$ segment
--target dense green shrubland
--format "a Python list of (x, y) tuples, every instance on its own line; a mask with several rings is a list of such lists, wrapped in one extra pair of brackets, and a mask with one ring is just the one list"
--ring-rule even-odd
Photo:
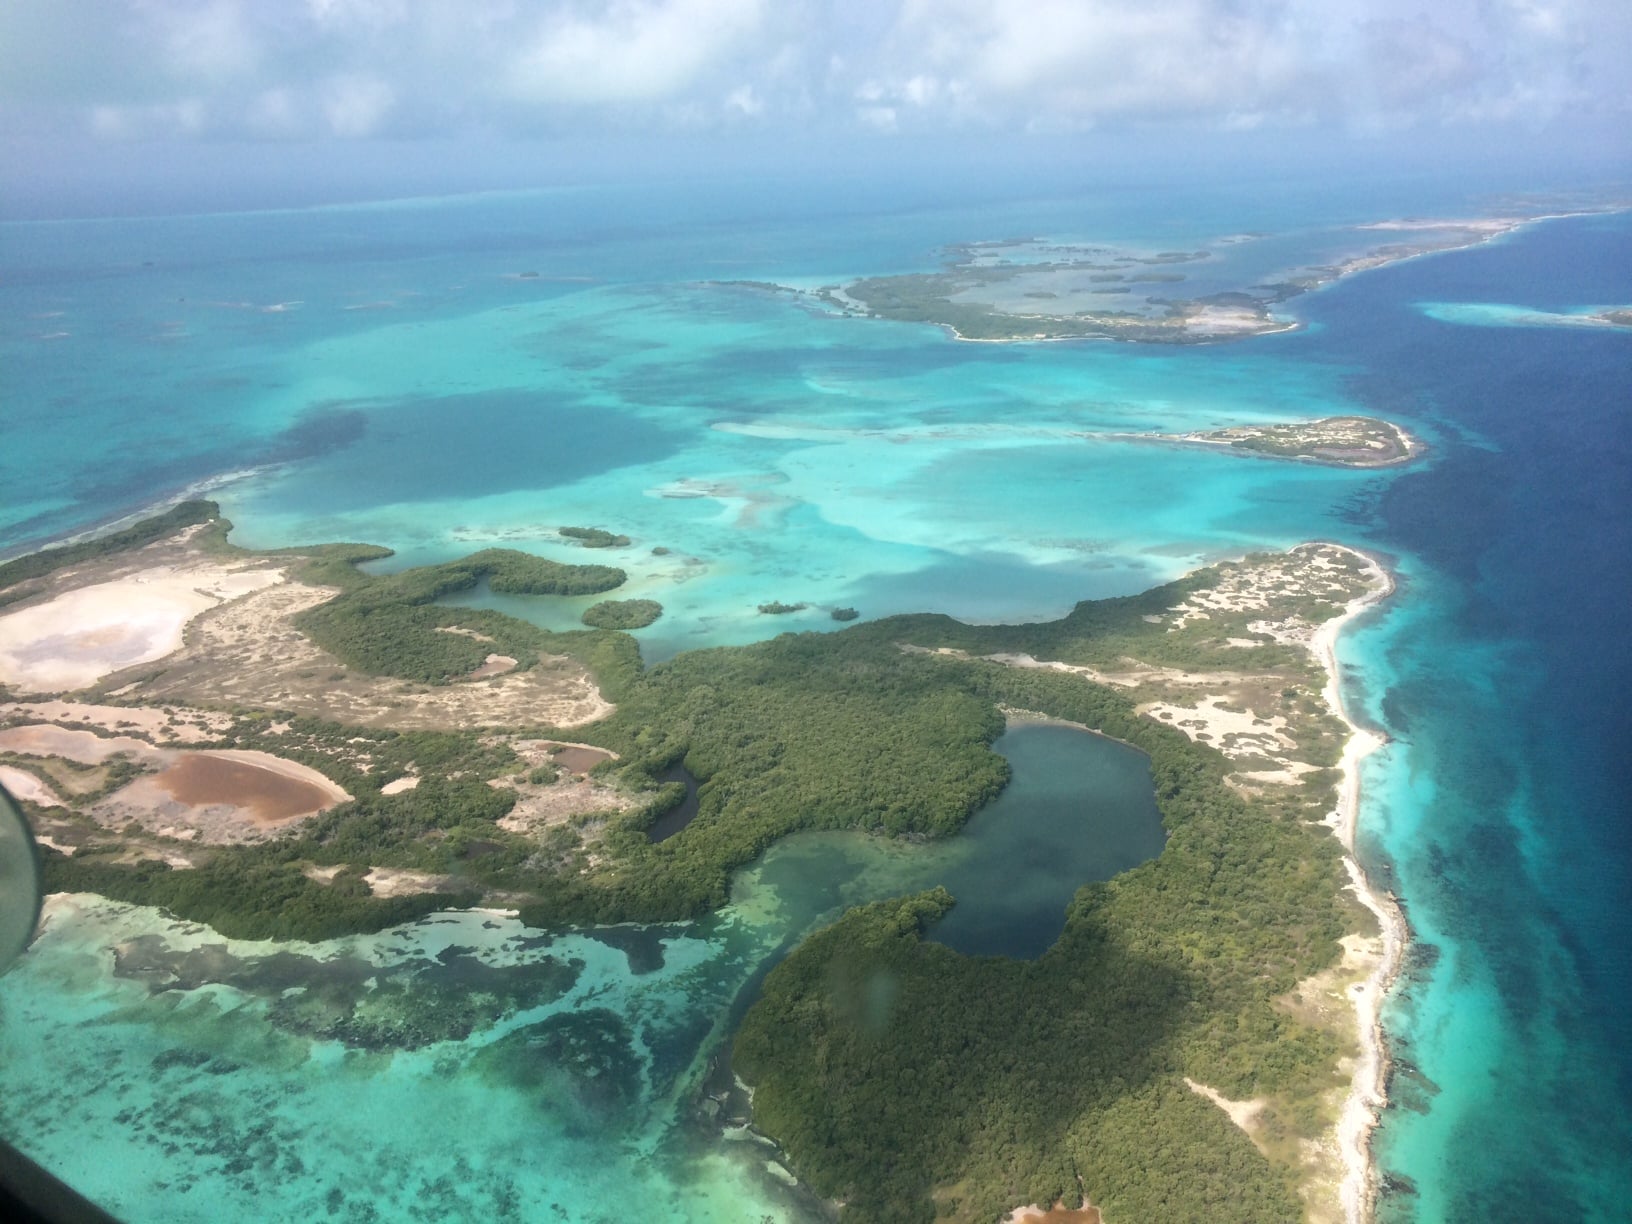
[[(1085, 724), (1145, 750), (1169, 841), (1158, 859), (1077, 893), (1058, 943), (1034, 963), (961, 956), (921, 936), (954, 899), (939, 891), (856, 909), (806, 941), (768, 977), (735, 1042), (736, 1065), (756, 1086), (756, 1123), (783, 1143), (800, 1177), (859, 1221), (995, 1218), (1018, 1203), (1092, 1198), (1116, 1220), (1282, 1220), (1301, 1214), (1288, 1182), (1216, 1108), (1182, 1086), (1186, 1074), (1237, 1098), (1272, 1093), (1305, 1101), (1332, 1083), (1337, 1050), (1331, 1036), (1298, 1025), (1274, 1000), (1333, 961), (1346, 923), (1339, 846), (1302, 817), (1303, 804), (1256, 804), (1229, 789), (1222, 755), (1136, 713), (1129, 696), (1061, 672), (1004, 667), (977, 657), (1004, 650), (1103, 665), (1131, 658), (1173, 666), (1218, 665), (1221, 635), (1240, 630), (1215, 619), (1172, 632), (1148, 621), (1206, 581), (1200, 576), (1130, 599), (1087, 602), (1052, 624), (972, 627), (938, 616), (899, 617), (832, 634), (791, 634), (751, 646), (692, 652), (643, 671), (632, 639), (615, 632), (551, 634), (494, 613), (436, 607), (434, 599), (488, 577), (496, 589), (570, 593), (615, 587), (622, 573), (491, 550), (460, 562), (381, 578), (356, 573), (354, 547), (312, 562), (344, 591), (301, 626), (354, 667), (433, 682), (471, 670), (487, 652), (567, 651), (588, 663), (619, 709), (573, 737), (616, 749), (624, 782), (646, 802), (608, 824), (592, 871), (572, 825), (542, 844), (498, 828), (515, 795), (484, 780), (518, 767), (508, 750), (474, 735), (406, 736), (297, 721), (277, 751), (326, 769), (357, 796), (280, 841), (214, 850), (196, 870), (114, 863), (108, 854), (48, 855), (49, 884), (154, 904), (244, 938), (310, 938), (381, 927), (497, 889), (533, 897), (522, 913), (533, 924), (675, 919), (723, 904), (732, 872), (794, 830), (819, 828), (929, 837), (951, 835), (1006, 782), (1007, 764), (990, 750), (1009, 704)], [(679, 760), (700, 780), (698, 816), (679, 834), (653, 845), (644, 831), (681, 790), (652, 780)], [(449, 876), (449, 892), (386, 900), (367, 895), (363, 865), (405, 867)], [(1301, 651), (1265, 643), (1253, 662), (1312, 676)], [(417, 789), (388, 797), (378, 787), (412, 762), (425, 778)], [(336, 755), (340, 737), (372, 760), (366, 774)], [(330, 884), (303, 875), (310, 864), (348, 865)], [(229, 741), (259, 745), (258, 720), (246, 717)], [(973, 658), (906, 652), (901, 644), (955, 647)], [(435, 630), (456, 625), (490, 635), (497, 646)]]

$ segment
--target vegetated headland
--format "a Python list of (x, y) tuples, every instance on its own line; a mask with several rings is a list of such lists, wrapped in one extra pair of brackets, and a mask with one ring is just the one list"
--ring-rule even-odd
[[(1027, 1204), (1100, 1207), (1113, 1219), (1334, 1220), (1366, 1210), (1365, 1138), (1381, 1081), (1374, 1006), (1403, 930), (1349, 857), (1357, 739), (1336, 705), (1328, 645), (1337, 625), (1388, 589), (1379, 565), (1339, 545), (1315, 544), (1210, 567), (1136, 597), (1086, 602), (1054, 623), (973, 627), (939, 615), (904, 616), (643, 664), (634, 638), (611, 628), (552, 633), (500, 614), (436, 602), (477, 583), (540, 598), (616, 590), (624, 574), (492, 548), (456, 562), (377, 576), (356, 568), (385, 550), (348, 544), (258, 553), (235, 548), (213, 506), (194, 502), (122, 534), (0, 566), (0, 757), (45, 845), (49, 887), (151, 905), (241, 939), (314, 939), (383, 928), (442, 908), (497, 905), (540, 927), (697, 917), (726, 903), (732, 875), (789, 833), (820, 828), (905, 840), (951, 836), (1006, 784), (1007, 763), (990, 749), (1010, 715), (1069, 720), (1147, 752), (1168, 842), (1157, 859), (1076, 894), (1058, 942), (1036, 961), (964, 957), (921, 936), (956, 900), (942, 889), (856, 909), (804, 941), (767, 979), (735, 1038), (735, 1069), (755, 1086), (754, 1125), (778, 1141), (796, 1176), (854, 1220), (992, 1219)], [(647, 833), (689, 790), (662, 777), (680, 763), (696, 782), (697, 815), (671, 838)], [(137, 620), (118, 616), (141, 591), (152, 597)]]

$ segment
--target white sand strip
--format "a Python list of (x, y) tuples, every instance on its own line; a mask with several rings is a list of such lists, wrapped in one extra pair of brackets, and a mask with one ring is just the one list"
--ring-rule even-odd
[(1344, 862), (1358, 898), (1377, 916), (1383, 932), (1383, 953), (1367, 980), (1349, 993), (1355, 1008), (1361, 1051), (1337, 1127), (1345, 1174), (1339, 1193), (1347, 1224), (1364, 1224), (1373, 1217), (1379, 1183), (1371, 1160), (1370, 1139), (1386, 1101), (1388, 1062), (1381, 1021), (1381, 1003), (1400, 968), (1408, 935), (1403, 915), (1391, 896), (1380, 894), (1371, 886), (1355, 855), (1355, 838), (1360, 811), (1362, 760), (1384, 743), (1381, 738), (1356, 726), (1344, 708), (1335, 645), (1346, 624), (1393, 593), (1395, 587), (1390, 573), (1372, 557), (1356, 552), (1366, 563), (1375, 584), (1371, 593), (1350, 602), (1341, 616), (1321, 624), (1308, 645), (1328, 674), (1322, 698), (1351, 731), (1340, 763), (1342, 777), (1334, 820), (1335, 830), (1346, 851)]

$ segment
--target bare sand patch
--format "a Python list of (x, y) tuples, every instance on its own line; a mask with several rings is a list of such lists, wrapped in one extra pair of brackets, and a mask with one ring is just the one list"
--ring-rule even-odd
[(201, 612), (282, 580), (282, 570), (200, 562), (184, 567), (154, 567), (110, 581), (65, 591), (41, 603), (29, 605), (0, 617), (0, 680), (28, 692), (59, 692), (83, 688), (127, 667), (157, 661), (181, 648), (186, 624)]
[(1354, 229), (1382, 231), (1427, 231), (1442, 230), (1449, 231), (1462, 230), (1483, 234), (1502, 234), (1519, 227), (1525, 223), (1525, 219), (1506, 218), (1435, 219), (1429, 218), (1395, 219), (1355, 225)]
[(518, 660), (513, 657), (491, 653), (485, 657), (483, 664), (468, 674), (471, 680), (486, 678), (511, 672), (518, 666)]
[(1264, 719), (1249, 709), (1234, 708), (1225, 696), (1214, 694), (1202, 698), (1192, 707), (1165, 702), (1155, 702), (1137, 707), (1137, 712), (1176, 727), (1193, 740), (1209, 743), (1232, 758), (1265, 756), (1278, 760), (1283, 753), (1295, 751), (1298, 746), (1288, 733), (1288, 722), (1278, 714)]
[(539, 785), (508, 779), (496, 779), (489, 783), (496, 788), (511, 789), (517, 791), (517, 800), (508, 813), (498, 821), (500, 829), (536, 838), (547, 830), (569, 823), (573, 817), (585, 815), (611, 815), (628, 810), (632, 805), (629, 799), (616, 789), (592, 778), (567, 774), (554, 783)]
[(1340, 545), (1312, 543), (1298, 546), (1279, 556), (1254, 558), (1244, 563), (1220, 566), (1217, 581), (1207, 589), (1195, 592), (1169, 610), (1171, 632), (1194, 620), (1212, 620), (1212, 613), (1264, 612), (1265, 620), (1248, 624), (1249, 631), (1264, 634), (1278, 641), (1308, 644), (1315, 628), (1296, 613), (1275, 615), (1287, 599), (1319, 598), (1346, 602), (1354, 586), (1357, 557), (1364, 567), (1376, 568), (1368, 559)]
[(1184, 330), (1192, 334), (1212, 336), (1236, 336), (1296, 330), (1299, 325), (1294, 320), (1274, 320), (1264, 308), (1256, 306), (1229, 306), (1210, 304), (1193, 308), (1186, 313), (1183, 323)]
[(403, 729), (460, 729), (507, 726), (577, 726), (603, 718), (613, 710), (584, 667), (564, 657), (544, 656), (529, 666), (490, 676), (485, 683), (430, 686), (356, 673), (294, 628), (291, 618), (336, 596), (337, 590), (286, 581), (212, 610), (190, 626), (186, 648), (166, 660), (163, 673), (141, 682), (137, 694), (147, 703), (175, 700), (207, 701), (285, 710), (357, 726)]
[(721, 518), (741, 528), (755, 528), (765, 525), (764, 520), (779, 513), (792, 504), (792, 500), (768, 487), (774, 483), (772, 478), (756, 477), (710, 479), (684, 478), (647, 490), (647, 495), (668, 499), (702, 499), (713, 500), (722, 507)]
[[(1119, 660), (1122, 666), (1114, 670), (1054, 661), (1041, 661), (1026, 653), (993, 653), (982, 658), (1008, 666), (1058, 671), (1080, 675), (1093, 682), (1115, 687), (1131, 688), (1149, 684), (1175, 685), (1189, 687), (1232, 687), (1250, 681), (1253, 677), (1237, 672), (1191, 672), (1144, 663), (1130, 659)], [(957, 657), (968, 657), (967, 653), (950, 648), (938, 648), (932, 652)], [(902, 649), (918, 651), (924, 648), (907, 646)]]
[(374, 896), (379, 897), (394, 897), (448, 891), (451, 878), (407, 869), (377, 867), (371, 869), (364, 878)]
[(554, 762), (562, 769), (573, 774), (585, 774), (604, 761), (614, 759), (614, 754), (607, 750), (575, 745), (564, 745), (559, 747), (552, 754)]
[(1190, 1090), (1213, 1102), (1230, 1118), (1231, 1122), (1251, 1137), (1256, 1138), (1254, 1125), (1268, 1102), (1266, 1098), (1255, 1098), (1239, 1101), (1235, 1101), (1225, 1097), (1215, 1089), (1186, 1077), (1184, 1081)]
[(42, 807), (66, 807), (64, 803), (49, 786), (28, 771), (11, 766), (0, 765), (0, 784), (16, 799), (28, 801)]
[(496, 640), (490, 636), (468, 628), (457, 626), (437, 626), (434, 631), (456, 636), (462, 636), (481, 643), (491, 644)]
[(418, 775), (405, 775), (381, 786), (380, 793), (384, 795), (393, 795), (407, 792), (417, 788), (421, 780)]
[(1003, 1224), (1102, 1224), (1102, 1215), (1097, 1207), (1087, 1205), (1074, 1209), (1065, 1207), (1062, 1203), (1049, 1208), (1031, 1205), (1015, 1209), (1004, 1219)]
[(113, 732), (130, 731), (147, 736), (160, 743), (196, 743), (216, 739), (233, 724), (232, 716), (220, 712), (169, 706), (162, 708), (106, 705), (55, 700), (46, 701), (0, 703), (0, 719), (19, 715), (44, 723), (83, 723)]
[(85, 764), (98, 764), (119, 753), (127, 753), (137, 761), (163, 760), (164, 752), (143, 740), (123, 736), (103, 737), (89, 731), (65, 728), (47, 724), (31, 724), (0, 730), (0, 751), (10, 751), (26, 755), (59, 757)]

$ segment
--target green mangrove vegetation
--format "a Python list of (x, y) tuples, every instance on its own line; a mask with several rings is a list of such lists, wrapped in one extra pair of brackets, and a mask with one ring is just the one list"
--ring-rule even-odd
[[(1059, 941), (1036, 962), (962, 957), (920, 935), (954, 898), (933, 894), (856, 910), (805, 943), (771, 974), (735, 1040), (736, 1067), (755, 1087), (755, 1122), (783, 1143), (797, 1172), (821, 1195), (844, 1200), (846, 1220), (994, 1219), (1018, 1203), (1078, 1202), (1085, 1192), (1113, 1218), (1262, 1221), (1302, 1217), (1290, 1184), (1216, 1108), (1184, 1087), (1186, 1075), (1239, 1099), (1268, 1094), (1309, 1102), (1335, 1083), (1336, 1040), (1294, 1021), (1275, 1001), (1337, 958), (1337, 938), (1350, 928), (1337, 841), (1293, 810), (1277, 816), (1224, 786), (1225, 764), (1216, 752), (1133, 712), (1123, 697), (1055, 672), (965, 663), (963, 681), (974, 693), (1086, 724), (1148, 751), (1169, 842), (1157, 859), (1078, 893)], [(1318, 1131), (1318, 1120), (1308, 1115), (1282, 1124)]]
[[(381, 552), (354, 545), (307, 551), (302, 576), (342, 588), (335, 600), (301, 615), (299, 627), (353, 668), (435, 684), (458, 679), (495, 649), (529, 660), (545, 649), (581, 658), (617, 709), (571, 737), (618, 753), (594, 772), (620, 785), (630, 804), (525, 835), (501, 825), (524, 785), (549, 785), (556, 773), (519, 759), (513, 741), (551, 728), (513, 728), (513, 734), (372, 730), (246, 709), (212, 747), (258, 747), (321, 769), (355, 797), (270, 841), (198, 848), (190, 869), (133, 856), (116, 840), (46, 857), (48, 885), (158, 906), (238, 938), (314, 939), (377, 928), (500, 895), (530, 924), (649, 922), (698, 916), (726, 902), (733, 873), (797, 830), (846, 830), (911, 840), (950, 836), (1005, 786), (1009, 766), (991, 747), (1013, 708), (1079, 724), (1146, 752), (1168, 842), (1158, 858), (1075, 895), (1058, 942), (1036, 961), (964, 957), (922, 936), (957, 900), (942, 889), (858, 908), (808, 939), (768, 976), (734, 1041), (734, 1065), (755, 1087), (755, 1124), (782, 1144), (797, 1175), (854, 1221), (994, 1220), (1017, 1204), (1092, 1201), (1117, 1220), (1277, 1221), (1300, 1218), (1294, 1168), (1273, 1164), (1185, 1076), (1237, 1099), (1266, 1096), (1291, 1104), (1265, 1124), (1284, 1137), (1318, 1133), (1320, 1094), (1336, 1084), (1337, 1038), (1301, 1022), (1278, 1000), (1338, 959), (1338, 938), (1354, 927), (1338, 842), (1316, 820), (1330, 800), (1330, 775), (1265, 799), (1228, 785), (1235, 761), (1140, 711), (1146, 687), (1117, 689), (1069, 672), (1010, 664), (1021, 654), (1086, 667), (1225, 671), (1242, 666), (1241, 641), (1297, 725), (1305, 760), (1333, 765), (1341, 738), (1314, 701), (1319, 674), (1304, 649), (1250, 629), (1262, 611), (1215, 609), (1208, 619), (1174, 619), (1173, 608), (1241, 572), (1259, 586), (1281, 580), (1220, 566), (1135, 597), (1085, 602), (1057, 622), (973, 627), (940, 615), (905, 616), (737, 647), (690, 652), (646, 669), (632, 638), (610, 629), (555, 635), (497, 613), (438, 607), (437, 598), (487, 579), (495, 590), (560, 595), (612, 590), (624, 574), (493, 549), (447, 564), (374, 577), (354, 565)], [(647, 832), (688, 790), (663, 778), (681, 763), (698, 782), (696, 817), (656, 843)], [(370, 867), (406, 868), (439, 880), (431, 893), (375, 897), (364, 877)], [(1272, 590), (1279, 614), (1325, 620), (1335, 603), (1293, 583)], [(412, 771), (419, 785), (387, 795), (383, 785)], [(605, 601), (620, 616), (640, 601)]]
[(1180, 436), (1175, 440), (1213, 443), (1239, 450), (1276, 457), (1298, 459), (1338, 466), (1369, 468), (1402, 464), (1420, 455), (1427, 448), (1398, 425), (1382, 419), (1357, 416), (1339, 416), (1301, 422), (1283, 422), (1229, 427)]
[(16, 601), (31, 592), (18, 586), (32, 579), (43, 578), (65, 567), (126, 551), (170, 537), (183, 528), (217, 520), (217, 503), (204, 500), (182, 501), (161, 514), (140, 521), (122, 530), (69, 544), (56, 546), (0, 563), (0, 606)]
[(592, 628), (608, 630), (630, 630), (643, 628), (655, 622), (662, 614), (662, 605), (657, 601), (646, 599), (608, 600), (599, 602), (586, 609), (581, 618), (583, 623)]
[(437, 599), (472, 588), (485, 578), (496, 593), (579, 595), (610, 591), (625, 582), (625, 571), (613, 567), (565, 565), (514, 550), (488, 549), (454, 562), (382, 576), (364, 575), (354, 562), (379, 556), (353, 546), (330, 552), (304, 567), (302, 578), (342, 586), (341, 595), (298, 616), (296, 626), (320, 646), (360, 671), (437, 684), (475, 671), (491, 650), (529, 660), (545, 648), (573, 654), (573, 635), (553, 634), (492, 611), (437, 606)]
[(558, 528), (559, 535), (577, 541), (582, 547), (590, 548), (628, 547), (632, 541), (627, 535), (615, 534), (600, 528), (568, 526)]
[[(1189, 325), (1204, 306), (1225, 305), (1253, 313), (1251, 332), (1271, 329), (1266, 299), (1248, 293), (1227, 293), (1191, 300), (1155, 296), (1134, 286), (1154, 285), (1163, 289), (1186, 279), (1182, 274), (1151, 272), (1141, 266), (1173, 264), (1207, 258), (1207, 252), (1166, 252), (1156, 255), (1114, 257), (1108, 250), (1049, 246), (1045, 243), (984, 243), (948, 248), (944, 271), (867, 277), (843, 287), (842, 295), (827, 287), (813, 295), (830, 308), (889, 320), (940, 325), (963, 339), (997, 341), (1086, 338), (1105, 338), (1152, 343), (1199, 343), (1234, 333)], [(1001, 248), (1032, 246), (1034, 259), (1012, 260)]]

